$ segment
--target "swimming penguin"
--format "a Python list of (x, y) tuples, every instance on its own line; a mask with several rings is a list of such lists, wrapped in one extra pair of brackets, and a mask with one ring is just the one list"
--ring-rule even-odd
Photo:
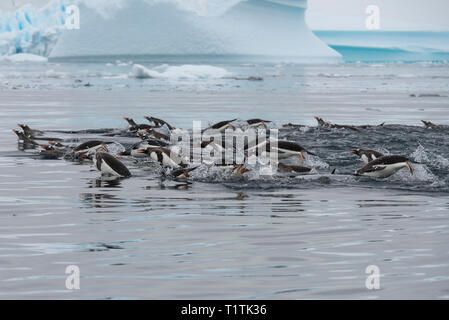
[(96, 140), (90, 140), (79, 145), (73, 149), (73, 153), (76, 155), (87, 153), (88, 153), (93, 150), (100, 149), (98, 148), (104, 149), (105, 147), (107, 152), (107, 149), (105, 145), (105, 144), (109, 144), (107, 143), (102, 141)]
[(166, 135), (152, 129), (145, 129), (144, 131), (151, 135), (157, 139), (161, 139), (163, 140), (170, 141), (170, 137)]
[(354, 150), (350, 150), (350, 153), (354, 154), (360, 157), (360, 158), (363, 162), (367, 164), (372, 161), (383, 156), (385, 156), (381, 153), (373, 150), (365, 149), (352, 149)]
[[(309, 151), (298, 144), (289, 141), (285, 141), (281, 140), (277, 141), (277, 147), (275, 147), (275, 143), (267, 140), (254, 147), (248, 150), (249, 153), (259, 149), (259, 153), (264, 157), (275, 159), (283, 159), (294, 156), (299, 156), (301, 160), (305, 160), (305, 153), (316, 156), (317, 155)], [(260, 150), (264, 150), (261, 153)]]
[(65, 151), (54, 147), (55, 146), (49, 145), (51, 146), (41, 146), (42, 150), (40, 150), (39, 155), (45, 159), (58, 159), (63, 156), (65, 155)]
[(314, 117), (317, 121), (319, 125), (320, 126), (325, 126), (323, 127), (342, 129), (351, 129), (349, 130), (359, 131), (359, 129), (358, 128), (354, 126), (344, 125), (333, 124), (325, 121), (323, 119), (316, 116)]
[(13, 130), (14, 133), (18, 136), (19, 142), (23, 142), (22, 143), (31, 145), (36, 146), (37, 146), (41, 145), (30, 138), (23, 132), (21, 132), (17, 130)]
[(130, 127), (129, 130), (134, 132), (140, 130), (147, 129), (151, 129), (155, 127), (150, 125), (144, 124), (138, 124), (131, 118), (125, 117), (124, 119), (127, 121)]
[(267, 126), (266, 123), (271, 123), (271, 121), (259, 119), (255, 118), (257, 119), (251, 119), (247, 120), (248, 125), (251, 127), (256, 127), (263, 126), (266, 130)]
[(176, 128), (170, 125), (170, 124), (163, 120), (158, 118), (145, 116), (144, 118), (148, 120), (151, 124), (151, 122), (155, 124), (158, 127), (163, 127), (161, 126), (165, 125), (170, 129), (168, 130), (173, 130)]
[(36, 136), (40, 136), (44, 134), (44, 132), (43, 131), (31, 129), (28, 125), (20, 124), (17, 125), (21, 128), (22, 128), (23, 132), (29, 137)]
[(231, 173), (231, 177), (234, 178), (238, 178), (242, 177), (244, 173), (249, 172), (249, 169), (245, 168), (244, 167), (244, 163), (243, 163), (239, 165), (234, 165)]
[(184, 168), (188, 165), (183, 162), (181, 157), (180, 157), (169, 149), (161, 147), (149, 147), (146, 149), (142, 149), (137, 152), (140, 153), (144, 153), (150, 156), (153, 160), (158, 162), (164, 167), (168, 167), (176, 169)]
[[(309, 173), (312, 169), (308, 167), (293, 165), (287, 165), (283, 163), (280, 162), (277, 164), (279, 171), (284, 172), (295, 173), (302, 174)], [(274, 164), (272, 163), (271, 163), (272, 165)]]
[(237, 120), (238, 119), (232, 119), (234, 120), (230, 120), (222, 121), (211, 126), (210, 127), (203, 130), (201, 131), (204, 132), (210, 130), (218, 130), (219, 132), (223, 132), (227, 129), (230, 128), (234, 130), (236, 129), (231, 123)]
[(180, 169), (172, 170), (169, 174), (170, 177), (176, 179), (176, 180), (181, 179), (188, 179), (190, 176), (190, 172), (191, 172), (198, 168), (197, 166), (195, 167), (194, 167), (186, 169), (184, 168)]
[(426, 128), (435, 129), (439, 128), (439, 126), (435, 124), (430, 121), (421, 120), (422, 123), (424, 124)]
[(92, 160), (95, 166), (102, 174), (115, 176), (120, 177), (130, 177), (131, 174), (127, 167), (119, 160), (113, 156), (106, 152), (98, 151), (100, 149), (91, 149), (88, 153), (81, 156), (83, 158), (88, 158)]
[(360, 169), (355, 172), (356, 175), (360, 175), (372, 177), (377, 178), (386, 178), (392, 175), (402, 168), (408, 168), (411, 174), (413, 174), (413, 169), (410, 164), (410, 160), (404, 156), (392, 155), (390, 156), (384, 156), (372, 161)]

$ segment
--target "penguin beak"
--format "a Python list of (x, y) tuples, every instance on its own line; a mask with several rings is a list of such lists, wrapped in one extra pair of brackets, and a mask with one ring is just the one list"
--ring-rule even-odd
[(142, 154), (146, 152), (146, 150), (142, 149), (140, 149), (136, 152)]
[(87, 159), (88, 158), (87, 155), (84, 154), (80, 156), (80, 159)]
[(410, 163), (408, 162), (406, 162), (406, 166), (409, 170), (412, 175), (414, 172), (414, 171)]
[(299, 154), (300, 159), (304, 161), (305, 161), (305, 158), (303, 153), (302, 150)]
[(349, 152), (353, 154), (357, 155), (357, 150), (350, 150)]

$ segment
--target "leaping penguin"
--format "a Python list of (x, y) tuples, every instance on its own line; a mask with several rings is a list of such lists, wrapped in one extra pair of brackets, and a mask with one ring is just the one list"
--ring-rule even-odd
[(384, 156), (372, 161), (360, 169), (355, 172), (356, 175), (360, 175), (372, 177), (377, 178), (386, 178), (392, 175), (398, 171), (403, 168), (408, 168), (411, 174), (414, 172), (412, 166), (410, 165), (410, 161), (407, 157), (403, 156), (392, 155), (390, 156)]
[(218, 130), (219, 132), (223, 132), (227, 129), (230, 128), (234, 130), (236, 129), (231, 123), (237, 120), (238, 119), (231, 119), (233, 120), (228, 120), (222, 121), (213, 125), (208, 128), (205, 129), (201, 132), (204, 132), (210, 130)]
[(248, 125), (251, 127), (256, 127), (263, 126), (266, 130), (267, 126), (266, 123), (271, 123), (271, 121), (259, 119), (257, 118), (255, 119), (251, 119), (247, 120)]
[(354, 150), (350, 150), (350, 153), (354, 154), (360, 157), (360, 158), (363, 162), (367, 164), (372, 161), (385, 155), (383, 155), (383, 154), (374, 150), (364, 149), (352, 149)]

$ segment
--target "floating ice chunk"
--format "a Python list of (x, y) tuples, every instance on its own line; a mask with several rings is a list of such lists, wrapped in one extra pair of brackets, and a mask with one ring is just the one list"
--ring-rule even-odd
[(216, 79), (225, 78), (233, 75), (223, 68), (206, 65), (190, 65), (172, 66), (164, 65), (156, 67), (153, 69), (148, 69), (143, 66), (138, 64), (134, 64), (132, 70), (131, 77), (140, 79), (155, 78), (161, 78), (177, 80), (187, 79), (191, 80), (204, 79)]
[(23, 53), (21, 54), (16, 54), (7, 56), (0, 58), (0, 61), (17, 62), (27, 62), (40, 63), (44, 63), (48, 62), (48, 58), (32, 54), (27, 54)]

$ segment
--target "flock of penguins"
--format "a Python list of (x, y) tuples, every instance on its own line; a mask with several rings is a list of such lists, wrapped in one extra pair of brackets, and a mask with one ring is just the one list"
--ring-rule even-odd
[[(73, 131), (41, 130), (32, 129), (23, 123), (18, 125), (22, 130), (12, 130), (17, 134), (20, 144), (29, 148), (38, 149), (39, 156), (48, 159), (57, 159), (61, 158), (74, 161), (90, 161), (102, 174), (124, 178), (133, 176), (123, 161), (123, 157), (145, 158), (158, 163), (163, 168), (163, 172), (173, 179), (188, 179), (190, 173), (198, 168), (198, 164), (192, 163), (192, 158), (187, 158), (178, 153), (175, 143), (170, 141), (170, 134), (177, 129), (164, 120), (153, 117), (144, 117), (149, 123), (139, 124), (130, 118), (124, 118), (130, 126), (125, 130), (113, 129), (101, 129)], [(295, 142), (284, 140), (276, 140), (275, 144), (271, 138), (253, 145), (245, 144), (245, 159), (243, 163), (215, 162), (210, 164), (227, 170), (231, 176), (242, 176), (250, 170), (246, 164), (249, 155), (255, 155), (267, 158), (270, 166), (276, 166), (279, 171), (297, 175), (308, 173), (313, 169), (305, 166), (284, 164), (281, 160), (292, 157), (296, 157), (303, 163), (308, 155), (316, 155)], [(353, 174), (375, 178), (387, 178), (401, 169), (406, 168), (413, 174), (412, 161), (405, 155), (384, 155), (378, 151), (366, 149), (354, 149), (348, 151), (359, 158), (366, 164)], [(52, 138), (45, 135), (49, 132), (55, 132), (72, 135), (81, 134), (97, 134), (104, 136), (104, 140), (89, 140), (75, 146), (72, 139)], [(113, 143), (113, 136), (130, 137), (136, 138), (136, 142), (127, 146), (126, 150), (113, 155), (109, 153), (108, 146)], [(219, 122), (201, 131), (206, 133), (224, 134), (226, 130), (236, 130), (236, 119)], [(219, 153), (225, 153), (226, 149), (225, 138), (221, 143), (211, 139), (201, 142), (201, 148), (207, 148)], [(358, 130), (372, 126), (354, 126), (340, 125), (327, 122), (321, 118), (315, 117), (319, 126), (341, 129)], [(271, 121), (259, 119), (252, 119), (243, 121), (248, 128), (266, 128)], [(425, 127), (434, 129), (440, 127), (431, 122), (422, 120)], [(304, 126), (288, 123), (282, 127), (299, 127)], [(45, 144), (39, 143), (46, 140)]]

